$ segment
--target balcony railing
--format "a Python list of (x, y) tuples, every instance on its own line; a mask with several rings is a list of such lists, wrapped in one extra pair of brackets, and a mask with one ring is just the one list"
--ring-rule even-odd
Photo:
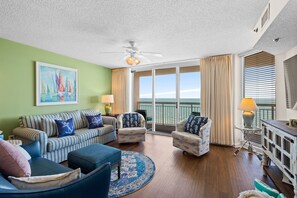
[[(175, 125), (176, 115), (176, 103), (174, 102), (156, 102), (156, 124), (159, 125), (173, 126)], [(262, 126), (261, 125), (261, 119), (266, 120), (275, 119), (276, 105), (274, 104), (257, 104), (259, 109), (259, 110), (255, 112), (254, 125), (258, 127)], [(180, 121), (187, 118), (191, 113), (192, 112), (200, 112), (200, 103), (198, 102), (180, 102), (180, 108), (179, 121)], [(152, 104), (151, 102), (147, 102), (139, 101), (138, 104), (138, 109), (146, 110), (147, 111), (147, 115), (148, 117), (152, 117)]]

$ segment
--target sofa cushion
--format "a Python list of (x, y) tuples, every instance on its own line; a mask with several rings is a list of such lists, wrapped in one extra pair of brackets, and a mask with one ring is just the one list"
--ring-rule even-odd
[(101, 113), (100, 113), (96, 115), (86, 115), (86, 116), (88, 123), (88, 128), (90, 129), (99, 128), (97, 127), (101, 127), (105, 126), (103, 124)]
[(8, 177), (12, 184), (13, 184), (19, 189), (25, 190), (38, 189), (44, 189), (58, 186), (69, 183), (81, 177), (81, 171), (79, 167), (78, 169), (70, 171), (71, 172), (62, 173), (58, 174), (41, 176), (23, 177), (12, 177), (10, 176)]
[(3, 140), (0, 140), (0, 162), (1, 160), (0, 167), (0, 171), (6, 175), (11, 176), (22, 177), (26, 177), (31, 176), (31, 169), (28, 161), (26, 158), (18, 149), (8, 142)]
[(62, 119), (67, 120), (71, 118), (73, 118), (74, 124), (74, 129), (77, 129), (84, 128), (84, 126), (81, 115), (80, 111), (76, 110), (77, 111), (64, 112), (60, 113), (60, 114), (62, 118)]
[(194, 134), (199, 135), (200, 129), (201, 127), (207, 123), (208, 119), (207, 117), (203, 117), (192, 115), (190, 115), (184, 127), (185, 132), (188, 132)]
[(32, 171), (31, 176), (34, 176), (49, 175), (63, 173), (71, 171), (72, 169), (69, 168), (60, 164), (59, 164), (47, 159), (39, 157), (35, 158), (32, 158), (30, 161), (30, 166)]
[(53, 118), (60, 117), (58, 112), (53, 114), (36, 115), (22, 116), (19, 119), (20, 127), (30, 128), (39, 129), (37, 130), (42, 130), (41, 127), (41, 118)]
[(62, 137), (72, 135), (74, 135), (74, 125), (73, 118), (71, 118), (67, 120), (55, 120), (58, 130), (58, 137)]
[(85, 110), (81, 110), (81, 117), (83, 122), (83, 126), (86, 127), (88, 126), (88, 122), (86, 116), (87, 115), (91, 115), (89, 116), (96, 115), (99, 113), (99, 112), (95, 110), (91, 109), (87, 109)]
[(74, 135), (72, 136), (68, 136), (57, 138), (59, 137), (54, 137), (48, 138), (48, 143), (47, 148), (48, 152), (49, 152), (63, 148), (74, 145), (79, 143), (79, 137)]
[(49, 137), (57, 136), (58, 132), (57, 124), (56, 124), (55, 120), (61, 120), (63, 119), (59, 116), (55, 116), (57, 117), (49, 118), (41, 118), (41, 130), (45, 132), (48, 136)]
[(98, 132), (99, 137), (100, 136), (110, 133), (114, 131), (114, 129), (113, 125), (111, 125), (105, 124), (104, 127), (96, 128)]
[(91, 129), (83, 128), (81, 129), (75, 130), (75, 135), (78, 136), (78, 137), (81, 143), (82, 142), (83, 142), (90, 139), (95, 137), (98, 136), (98, 129)]
[(118, 133), (122, 135), (129, 135), (142, 134), (146, 133), (146, 128), (140, 127), (135, 127), (131, 128), (122, 128), (118, 130)]

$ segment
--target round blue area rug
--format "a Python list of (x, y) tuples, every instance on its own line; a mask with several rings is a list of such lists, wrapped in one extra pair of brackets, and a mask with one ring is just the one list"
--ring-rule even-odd
[(117, 168), (112, 170), (111, 178), (111, 182), (109, 192), (109, 197), (112, 198), (121, 197), (134, 192), (148, 184), (153, 177), (155, 172), (155, 165), (153, 161), (148, 157), (142, 154), (137, 152), (127, 151), (122, 151), (121, 177), (122, 178), (118, 179), (117, 174)]

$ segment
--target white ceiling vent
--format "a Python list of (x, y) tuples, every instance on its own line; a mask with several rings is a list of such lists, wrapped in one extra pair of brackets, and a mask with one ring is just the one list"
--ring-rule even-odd
[(269, 3), (266, 10), (265, 11), (262, 17), (261, 18), (261, 28), (263, 28), (266, 23), (267, 23), (270, 18), (270, 3)]

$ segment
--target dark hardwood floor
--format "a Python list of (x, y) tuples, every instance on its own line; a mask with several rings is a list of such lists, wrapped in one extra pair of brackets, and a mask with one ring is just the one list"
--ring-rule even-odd
[(198, 158), (189, 154), (183, 155), (182, 151), (172, 146), (172, 138), (158, 135), (146, 134), (146, 141), (142, 143), (124, 144), (119, 144), (116, 142), (112, 142), (107, 145), (126, 150), (137, 151), (150, 157), (155, 162), (156, 168), (155, 176), (150, 183), (138, 191), (126, 196), (128, 198), (150, 198), (154, 197), (159, 198), (232, 198), (238, 197), (239, 193), (246, 190), (254, 189), (253, 180), (256, 178), (260, 179), (274, 187), (273, 183), (268, 177), (262, 176), (263, 173), (260, 160), (255, 155), (251, 155), (243, 149), (236, 158), (233, 154), (235, 149), (231, 147), (217, 146), (211, 145), (209, 153)]

